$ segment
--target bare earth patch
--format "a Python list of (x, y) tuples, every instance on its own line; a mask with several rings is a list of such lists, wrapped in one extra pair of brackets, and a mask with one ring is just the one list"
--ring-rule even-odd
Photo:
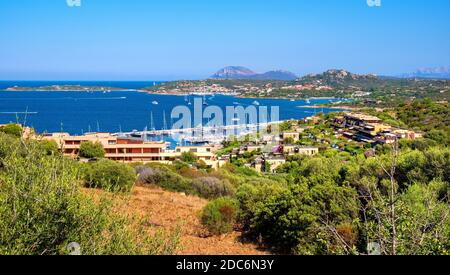
[(207, 204), (207, 200), (193, 196), (189, 196), (179, 193), (174, 193), (166, 191), (154, 186), (137, 186), (133, 188), (131, 196), (127, 199), (127, 203), (123, 206), (125, 211), (139, 215), (147, 221), (146, 225), (152, 229), (175, 230), (178, 226), (181, 230), (181, 243), (177, 254), (184, 255), (267, 255), (268, 252), (257, 248), (259, 247), (255, 244), (249, 243), (243, 243), (239, 240), (241, 236), (241, 232), (234, 232), (221, 236), (216, 236), (210, 237), (201, 224), (199, 218), (202, 208)]

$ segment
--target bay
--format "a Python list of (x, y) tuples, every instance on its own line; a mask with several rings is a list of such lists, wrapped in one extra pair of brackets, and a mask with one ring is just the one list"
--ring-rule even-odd
[[(132, 91), (94, 92), (33, 91), (23, 92), (0, 91), (0, 124), (18, 122), (34, 128), (38, 133), (49, 132), (67, 132), (71, 134), (81, 134), (94, 131), (111, 132), (129, 132), (135, 130), (151, 129), (151, 116), (153, 116), (153, 128), (157, 129), (170, 128), (175, 120), (170, 117), (172, 109), (177, 106), (188, 106), (193, 112), (195, 95), (187, 97), (182, 96), (150, 94)], [(251, 105), (272, 107), (279, 106), (279, 120), (300, 119), (311, 116), (318, 112), (329, 113), (337, 109), (329, 109), (299, 108), (299, 106), (322, 104), (341, 100), (339, 99), (312, 99), (309, 103), (304, 100), (264, 99), (241, 98), (223, 95), (205, 96), (209, 106), (218, 106), (225, 112), (227, 106), (240, 106), (247, 107)], [(0, 90), (17, 85), (18, 86), (37, 87), (49, 85), (60, 85), (79, 84), (85, 86), (106, 86), (119, 87), (125, 89), (139, 89), (153, 85), (154, 81), (140, 82), (95, 82), (53, 81), (49, 82), (41, 81), (29, 81), (23, 82), (1, 81)], [(166, 117), (166, 126), (164, 126), (164, 113)], [(188, 105), (187, 99), (193, 104)]]

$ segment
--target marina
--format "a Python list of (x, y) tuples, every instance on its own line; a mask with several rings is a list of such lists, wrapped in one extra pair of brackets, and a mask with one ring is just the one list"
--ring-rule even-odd
[[(175, 131), (178, 137), (184, 134), (189, 140), (193, 129), (182, 132), (169, 130), (179, 118), (172, 116), (172, 110), (178, 106), (187, 107), (194, 117), (196, 107), (194, 103), (196, 99), (202, 99), (201, 112), (209, 108), (219, 107), (225, 112), (228, 107), (247, 107), (252, 106), (259, 108), (267, 106), (268, 110), (276, 106), (281, 110), (279, 120), (301, 119), (311, 116), (314, 109), (299, 107), (308, 105), (304, 100), (297, 100), (260, 98), (256, 99), (221, 95), (188, 95), (184, 96), (148, 94), (130, 91), (113, 91), (109, 93), (97, 92), (85, 92), (43, 91), (15, 92), (0, 92), (0, 124), (15, 122), (22, 123), (26, 120), (26, 125), (34, 128), (38, 133), (53, 132), (66, 132), (74, 135), (86, 133), (96, 130), (103, 132), (118, 133), (130, 133), (134, 130), (140, 134), (147, 131), (147, 137), (167, 137), (172, 136)], [(151, 82), (139, 83), (132, 82), (120, 84), (126, 88), (137, 89), (153, 84)], [(17, 85), (24, 86), (19, 82), (9, 81), (0, 83), (0, 90)], [(210, 136), (207, 126), (212, 118), (204, 118), (202, 124), (205, 132), (203, 136)], [(317, 105), (329, 103), (328, 99), (310, 99), (311, 104)], [(80, 83), (86, 85), (110, 86), (114, 83), (98, 82)], [(245, 133), (244, 127), (232, 126), (241, 133)], [(236, 124), (243, 124), (239, 117), (232, 120)], [(324, 107), (323, 112), (326, 113), (337, 110)], [(191, 124), (194, 129), (199, 123), (192, 120)], [(33, 85), (40, 86), (47, 84), (40, 82)], [(342, 101), (342, 99), (336, 99), (333, 101)], [(30, 86), (34, 83), (26, 83)], [(322, 111), (318, 107), (317, 112)], [(64, 82), (59, 84), (64, 86)]]

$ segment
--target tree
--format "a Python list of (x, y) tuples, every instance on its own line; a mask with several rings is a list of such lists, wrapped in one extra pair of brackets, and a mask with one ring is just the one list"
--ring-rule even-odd
[(399, 195), (398, 190), (398, 186), (395, 177), (397, 166), (399, 150), (399, 145), (396, 141), (392, 146), (390, 160), (386, 161), (381, 159), (377, 156), (377, 163), (381, 168), (387, 179), (383, 179), (379, 182), (373, 178), (363, 178), (361, 182), (362, 186), (360, 190), (360, 198), (362, 201), (363, 222), (367, 231), (366, 240), (368, 244), (374, 239), (380, 244), (382, 253), (392, 255), (397, 255), (397, 225), (398, 220), (396, 210)]
[(105, 152), (102, 144), (97, 142), (98, 143), (88, 142), (82, 142), (80, 146), (79, 156), (83, 158), (89, 158), (87, 159), (98, 158), (102, 158), (105, 156)]
[(443, 130), (439, 130), (435, 129), (436, 130), (432, 130), (425, 134), (425, 137), (429, 139), (433, 140), (439, 143), (440, 144), (446, 144), (450, 142), (450, 134)]
[(193, 152), (183, 152), (181, 155), (180, 159), (181, 161), (189, 164), (193, 164), (196, 163), (198, 158), (197, 157)]

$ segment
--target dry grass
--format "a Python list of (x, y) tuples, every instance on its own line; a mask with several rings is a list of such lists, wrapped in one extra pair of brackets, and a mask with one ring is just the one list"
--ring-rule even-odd
[[(136, 214), (145, 219), (145, 224), (152, 232), (160, 229), (167, 230), (181, 229), (181, 244), (177, 254), (184, 255), (265, 255), (269, 253), (258, 248), (257, 245), (250, 243), (242, 243), (240, 240), (241, 236), (241, 232), (234, 232), (221, 236), (208, 236), (207, 232), (200, 223), (199, 214), (208, 201), (194, 196), (189, 196), (179, 193), (174, 193), (166, 191), (154, 186), (137, 186), (133, 188), (131, 196), (120, 200), (121, 202), (120, 211)], [(88, 193), (99, 195), (103, 192), (97, 190), (87, 190)]]

